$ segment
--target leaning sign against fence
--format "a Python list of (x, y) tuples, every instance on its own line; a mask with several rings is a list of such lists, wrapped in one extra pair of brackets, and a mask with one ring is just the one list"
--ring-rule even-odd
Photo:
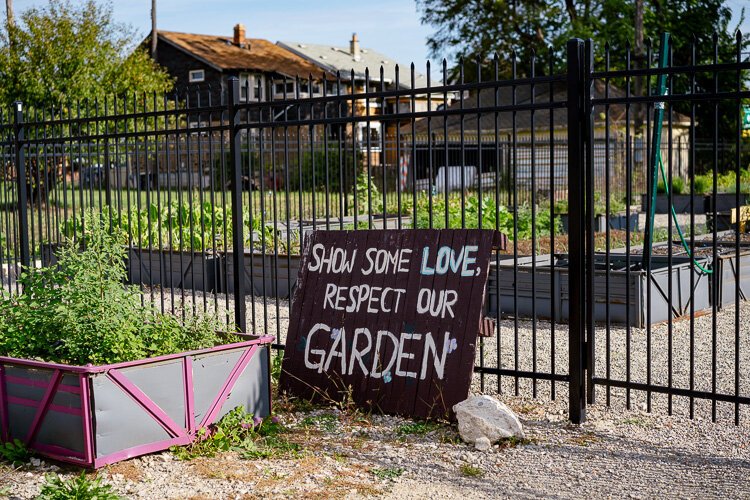
[(452, 406), (466, 398), (471, 381), (477, 336), (483, 320), (482, 313), (491, 253), (493, 248), (504, 247), (505, 239), (499, 232), (484, 230), (375, 230), (371, 231), (316, 231), (307, 239), (297, 289), (294, 295), (280, 383), (282, 389), (300, 397), (339, 400), (350, 397), (359, 405), (389, 413), (426, 417), (446, 416)]

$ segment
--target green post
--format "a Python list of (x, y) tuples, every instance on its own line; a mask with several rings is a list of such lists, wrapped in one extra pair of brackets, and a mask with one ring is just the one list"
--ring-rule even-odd
[[(662, 128), (665, 105), (664, 101), (657, 101), (654, 106), (654, 123), (652, 139), (652, 144), (649, 161), (649, 173), (648, 198), (650, 202), (647, 207), (648, 215), (644, 238), (644, 244), (643, 264), (646, 271), (650, 271), (653, 239), (653, 229), (658, 180)], [(665, 69), (669, 62), (668, 57), (669, 33), (662, 33), (659, 52), (659, 61), (658, 66), (660, 70)], [(665, 72), (660, 72), (657, 77), (656, 91), (658, 96), (665, 96), (667, 92), (666, 84), (667, 76)]]

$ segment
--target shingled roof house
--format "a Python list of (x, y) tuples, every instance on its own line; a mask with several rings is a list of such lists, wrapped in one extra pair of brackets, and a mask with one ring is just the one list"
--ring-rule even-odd
[(159, 30), (157, 50), (155, 60), (176, 78), (176, 87), (181, 90), (193, 85), (206, 89), (210, 87), (212, 98), (221, 98), (226, 95), (227, 85), (229, 77), (236, 77), (240, 79), (241, 101), (254, 100), (281, 99), (284, 95), (293, 96), (296, 91), (295, 77), (301, 76), (300, 93), (301, 97), (323, 94), (319, 80), (310, 86), (306, 76), (313, 74), (322, 77), (321, 69), (301, 57), (290, 52), (267, 40), (246, 37), (245, 27), (238, 23), (234, 28), (232, 37), (174, 32)]
[[(412, 78), (410, 65), (401, 65), (393, 58), (368, 48), (362, 48), (355, 32), (347, 47), (284, 41), (278, 42), (278, 46), (298, 55), (321, 70), (334, 75), (338, 73), (347, 86), (342, 92), (353, 93), (376, 92), (381, 91), (381, 67), (382, 69), (382, 84), (385, 90), (404, 89), (412, 89)], [(432, 93), (428, 98), (428, 93), (422, 92), (413, 96), (414, 107), (412, 111), (412, 96), (406, 95), (381, 98), (359, 99), (354, 110), (349, 110), (356, 116), (373, 116), (372, 120), (358, 121), (356, 129), (356, 136), (361, 147), (366, 144), (369, 136), (370, 151), (379, 151), (384, 137), (387, 143), (395, 141), (399, 126), (411, 122), (403, 121), (398, 126), (396, 120), (380, 121), (379, 116), (400, 113), (427, 111), (429, 106), (432, 111), (446, 104), (445, 95), (441, 92)], [(428, 81), (427, 75), (414, 70), (413, 88), (418, 89), (442, 85), (440, 81)], [(387, 146), (386, 164), (396, 164), (395, 147)], [(447, 100), (449, 105), (453, 97), (451, 92)]]

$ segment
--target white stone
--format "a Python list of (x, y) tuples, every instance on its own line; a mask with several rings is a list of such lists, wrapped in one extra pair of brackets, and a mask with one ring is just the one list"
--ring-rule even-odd
[(474, 443), (476, 449), (480, 451), (485, 451), (491, 448), (492, 444), (488, 438), (483, 436), (478, 438), (477, 438)]
[(503, 403), (488, 395), (472, 396), (460, 403), (454, 405), (453, 410), (457, 416), (459, 433), (462, 439), (466, 442), (474, 445), (481, 449), (477, 442), (480, 438), (486, 438), (492, 444), (502, 439), (506, 439), (511, 437), (524, 438), (524, 434), (522, 426), (515, 414)]

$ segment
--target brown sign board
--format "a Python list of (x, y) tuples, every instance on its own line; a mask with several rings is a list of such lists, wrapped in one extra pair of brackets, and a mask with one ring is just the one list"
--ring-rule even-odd
[(421, 417), (446, 417), (454, 405), (468, 396), (474, 365), (477, 335), (483, 323), (482, 311), (492, 249), (505, 247), (505, 237), (495, 230), (411, 230), (314, 231), (305, 241), (297, 288), (294, 294), (280, 381), (281, 390), (304, 399), (340, 401), (351, 397), (357, 405), (387, 413)]

